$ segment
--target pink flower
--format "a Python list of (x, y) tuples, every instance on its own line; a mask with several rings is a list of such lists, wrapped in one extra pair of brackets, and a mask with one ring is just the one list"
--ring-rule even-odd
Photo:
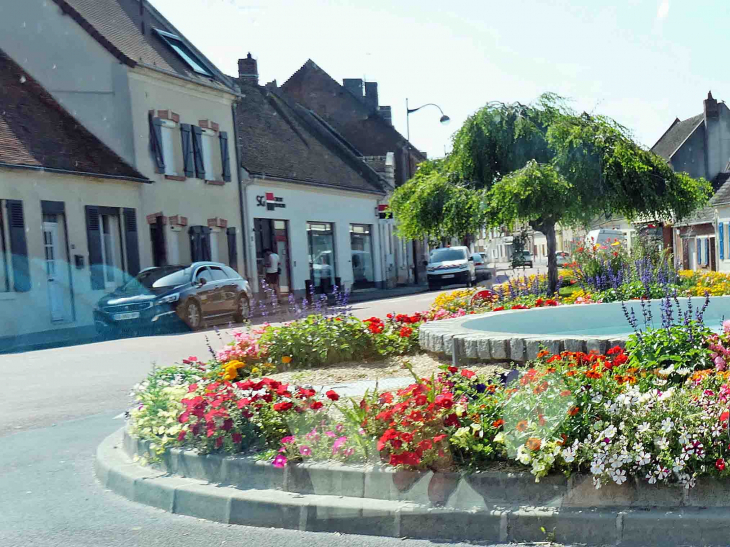
[(287, 436), (281, 439), (281, 443), (284, 444), (292, 443), (295, 439), (295, 437), (293, 436)]
[(287, 457), (282, 454), (278, 454), (274, 459), (272, 463), (274, 467), (281, 468), (285, 467), (287, 463)]
[(355, 450), (354, 447), (349, 447), (343, 451), (343, 455), (346, 457), (350, 457), (350, 456), (354, 455)]
[(325, 435), (331, 438), (335, 438), (336, 436), (336, 434), (335, 433), (331, 431), (327, 431), (326, 433), (325, 431)]
[(724, 333), (730, 333), (730, 319), (723, 321), (723, 323), (722, 324)]
[(311, 456), (312, 451), (310, 447), (305, 445), (299, 447), (299, 451), (302, 456)]
[(720, 371), (724, 371), (726, 368), (726, 363), (724, 359), (719, 356), (714, 359), (714, 363), (717, 370)]
[(338, 438), (337, 438), (333, 445), (332, 450), (333, 454), (337, 453), (342, 446), (347, 440), (347, 436), (342, 436)]

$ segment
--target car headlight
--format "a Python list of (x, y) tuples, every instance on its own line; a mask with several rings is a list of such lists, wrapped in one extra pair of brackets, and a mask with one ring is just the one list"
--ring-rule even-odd
[(159, 299), (156, 303), (156, 305), (160, 305), (177, 302), (179, 299), (180, 294), (178, 293), (172, 293), (174, 294), (167, 295)]

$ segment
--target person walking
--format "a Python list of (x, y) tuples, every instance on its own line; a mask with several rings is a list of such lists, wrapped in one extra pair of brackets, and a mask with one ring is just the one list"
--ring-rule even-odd
[(279, 294), (279, 284), (280, 262), (279, 255), (273, 252), (269, 249), (264, 250), (265, 280), (267, 285), (273, 289), (278, 298)]

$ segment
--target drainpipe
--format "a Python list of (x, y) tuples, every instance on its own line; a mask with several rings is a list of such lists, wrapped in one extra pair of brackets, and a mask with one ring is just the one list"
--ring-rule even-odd
[(248, 280), (249, 276), (248, 253), (247, 254), (248, 241), (244, 208), (246, 202), (243, 195), (245, 191), (242, 187), (241, 176), (241, 166), (238, 142), (238, 137), (236, 113), (236, 105), (234, 101), (232, 105), (233, 131), (235, 145), (236, 169), (236, 177), (238, 188), (239, 205), (241, 221), (241, 237), (243, 245), (243, 255), (244, 277)]

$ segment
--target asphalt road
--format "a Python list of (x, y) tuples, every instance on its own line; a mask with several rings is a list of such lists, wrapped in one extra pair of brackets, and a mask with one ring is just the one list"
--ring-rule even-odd
[[(5, 355), (0, 355), (0, 372), (3, 390), (0, 406), (0, 546), (140, 546), (175, 545), (179, 547), (207, 545), (256, 545), (263, 547), (292, 544), (330, 546), (431, 545), (427, 542), (372, 537), (313, 533), (223, 525), (168, 513), (133, 503), (102, 489), (92, 476), (93, 453), (101, 440), (123, 425), (120, 415), (130, 404), (129, 389), (145, 377), (152, 364), (165, 365), (191, 355), (207, 357), (206, 335), (215, 349), (230, 338), (227, 329), (221, 331), (222, 343), (213, 331), (126, 339)], [(356, 304), (352, 313), (359, 317), (384, 316), (389, 312), (410, 313), (428, 308), (437, 293), (422, 293), (416, 295)]]

